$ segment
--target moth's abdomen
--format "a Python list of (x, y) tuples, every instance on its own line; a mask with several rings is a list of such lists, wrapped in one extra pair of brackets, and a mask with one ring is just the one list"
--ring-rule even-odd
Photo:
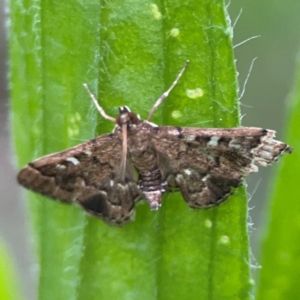
[(139, 187), (143, 193), (146, 199), (149, 203), (151, 210), (157, 210), (161, 205), (162, 195), (165, 191), (163, 184), (164, 180), (163, 180), (161, 172), (158, 166), (157, 156), (153, 153), (145, 153), (139, 157), (139, 159), (134, 162), (134, 157), (132, 157), (136, 169), (137, 169), (139, 176)]

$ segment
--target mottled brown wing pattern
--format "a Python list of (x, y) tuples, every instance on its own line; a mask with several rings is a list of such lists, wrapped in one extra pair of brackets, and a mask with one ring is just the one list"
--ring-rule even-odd
[(178, 82), (190, 61), (187, 61), (169, 88), (157, 99), (149, 113), (147, 120), (143, 121), (126, 106), (119, 107), (119, 114), (117, 118), (107, 115), (87, 85), (84, 86), (99, 112), (105, 119), (117, 123), (113, 133), (104, 135), (65, 151), (49, 155), (30, 163), (21, 170), (18, 176), (19, 183), (26, 187), (39, 193), (66, 203), (78, 203), (88, 212), (110, 224), (122, 224), (131, 220), (134, 214), (134, 204), (142, 198), (147, 200), (151, 210), (157, 210), (161, 205), (163, 193), (174, 190), (179, 189), (188, 205), (193, 208), (205, 208), (222, 203), (232, 192), (232, 187), (237, 187), (242, 183), (242, 178), (252, 172), (258, 172), (257, 165), (266, 166), (275, 160), (283, 152), (291, 152), (290, 148), (284, 143), (274, 140), (275, 132), (270, 130), (248, 127), (221, 129), (184, 128), (167, 126), (159, 127), (150, 122), (154, 112), (169, 94)]
[(290, 152), (291, 150), (286, 144), (272, 139), (275, 135), (275, 131), (258, 128), (246, 127), (223, 129), (217, 129), (183, 128), (166, 126), (162, 127), (154, 128), (152, 138), (153, 145), (157, 151), (160, 162), (159, 164), (169, 187), (170, 188), (179, 188), (189, 206), (193, 208), (202, 207), (206, 208), (223, 202), (232, 192), (232, 187), (237, 187), (241, 184), (243, 176), (247, 176), (249, 173), (258, 171), (257, 165), (266, 166), (275, 160), (283, 152)]
[(118, 170), (121, 158), (122, 146), (122, 142), (115, 134), (106, 134), (70, 149), (43, 157), (35, 161), (30, 163), (22, 169), (18, 175), (18, 179), (19, 183), (31, 190), (66, 203), (78, 203), (89, 213), (111, 224), (120, 224), (131, 220), (134, 216), (134, 208), (135, 202), (140, 195), (136, 182), (136, 176), (132, 166), (127, 163), (126, 170), (125, 182), (121, 182), (118, 177)]

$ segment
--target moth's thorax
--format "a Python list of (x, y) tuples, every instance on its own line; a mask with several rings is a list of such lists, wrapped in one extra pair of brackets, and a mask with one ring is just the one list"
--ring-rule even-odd
[[(127, 152), (136, 168), (143, 170), (153, 167), (153, 163), (155, 160), (153, 148), (151, 144), (151, 126), (145, 122), (140, 122), (142, 123), (136, 125), (131, 123), (131, 126), (127, 128)], [(124, 138), (122, 137), (122, 128), (119, 127), (115, 129), (118, 133), (120, 139)]]
[[(157, 165), (157, 159), (155, 151), (152, 144), (151, 137), (153, 133), (153, 129), (156, 125), (146, 121), (141, 121), (137, 124), (131, 123), (130, 122), (127, 128), (127, 137), (126, 135), (127, 143), (127, 156), (130, 157), (130, 160), (138, 171), (142, 174), (148, 175), (148, 174), (153, 167)], [(122, 127), (118, 123), (113, 132), (113, 133), (117, 135), (121, 143), (123, 139)]]

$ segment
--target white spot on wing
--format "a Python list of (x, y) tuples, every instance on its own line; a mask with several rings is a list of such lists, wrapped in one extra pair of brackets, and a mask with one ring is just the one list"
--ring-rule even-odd
[(192, 174), (192, 173), (189, 169), (185, 169), (184, 172), (184, 173), (188, 175), (188, 176)]
[(183, 177), (182, 174), (178, 174), (175, 178), (175, 180), (178, 184), (179, 183), (183, 181)]
[(87, 156), (91, 156), (92, 154), (92, 152), (88, 150), (84, 152)]
[(114, 181), (112, 180), (110, 180), (110, 186), (113, 187), (114, 185)]
[(169, 135), (178, 136), (180, 133), (177, 128), (170, 128), (169, 127), (168, 132)]
[(77, 165), (81, 162), (79, 160), (74, 157), (70, 157), (65, 160), (69, 162), (71, 162), (73, 165)]
[(66, 166), (64, 165), (59, 164), (55, 167), (60, 170), (66, 169)]
[(229, 142), (229, 146), (230, 148), (241, 149), (241, 145), (236, 143), (237, 141), (233, 139)]
[(217, 146), (218, 144), (219, 139), (220, 141), (220, 137), (216, 136), (212, 136), (210, 139), (209, 143), (208, 141), (208, 146)]
[(204, 182), (206, 182), (209, 178), (211, 176), (208, 175), (202, 178), (203, 183)]
[(260, 151), (259, 153), (263, 158), (270, 159), (271, 160), (273, 156), (272, 155), (270, 152), (266, 151)]
[(252, 162), (250, 166), (251, 170), (251, 172), (258, 172), (258, 167)]
[(271, 152), (274, 150), (274, 145), (270, 145), (266, 144), (268, 145), (263, 145), (262, 148), (264, 150)]
[(186, 141), (190, 142), (195, 140), (195, 136), (193, 135), (188, 135), (190, 136), (186, 136)]
[(126, 184), (122, 185), (124, 184), (118, 183), (118, 187), (119, 189), (128, 190), (128, 185)]

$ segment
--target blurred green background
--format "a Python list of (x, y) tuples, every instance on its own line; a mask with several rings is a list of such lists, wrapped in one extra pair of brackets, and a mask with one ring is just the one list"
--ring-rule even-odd
[[(285, 2), (277, 0), (269, 1), (249, 0), (231, 1), (228, 10), (233, 24), (242, 9), (241, 15), (234, 29), (234, 45), (255, 36), (261, 36), (235, 48), (235, 53), (241, 91), (252, 61), (257, 56), (244, 95), (241, 100), (242, 122), (243, 126), (257, 126), (276, 130), (278, 139), (284, 139), (286, 110), (288, 98), (294, 81), (296, 56), (299, 49), (300, 9), (300, 0), (292, 0)], [(34, 258), (31, 256), (29, 226), (26, 220), (26, 208), (20, 197), (20, 190), (15, 181), (16, 168), (14, 164), (13, 151), (9, 137), (9, 128), (7, 86), (7, 76), (8, 70), (5, 32), (7, 24), (5, 17), (4, 1), (0, 0), (0, 18), (1, 22), (0, 33), (0, 197), (0, 236), (6, 243), (10, 253), (13, 257), (22, 282), (24, 293), (27, 299), (33, 299), (35, 291), (35, 272)], [(250, 216), (253, 225), (251, 231), (251, 247), (253, 255), (253, 263), (259, 266), (260, 256), (261, 239), (266, 221), (266, 215), (264, 210), (267, 206), (269, 188), (268, 184), (272, 173), (276, 168), (276, 164), (248, 178), (248, 185)]]

